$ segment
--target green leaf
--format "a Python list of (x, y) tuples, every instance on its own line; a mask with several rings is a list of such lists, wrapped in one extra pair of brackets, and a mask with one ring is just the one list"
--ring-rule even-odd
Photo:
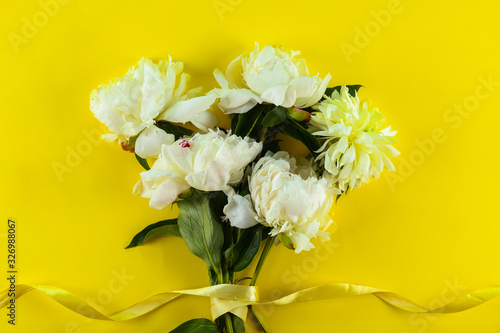
[(145, 170), (150, 170), (150, 167), (146, 159), (144, 159), (136, 154), (135, 155), (135, 156), (137, 160), (140, 164)]
[(305, 128), (294, 120), (288, 116), (286, 123), (285, 121), (285, 126), (282, 126), (281, 130), (284, 134), (302, 142), (306, 146), (313, 156), (317, 156), (316, 152), (321, 146), (321, 145), (317, 138), (312, 134)]
[(247, 112), (239, 115), (238, 119), (238, 123), (235, 130), (234, 129), (234, 134), (242, 137), (249, 136), (252, 131), (258, 122), (259, 118), (261, 118), (261, 114), (263, 113), (265, 106), (259, 104)]
[(231, 128), (233, 132), (234, 133), (236, 129), (238, 122), (239, 118), (239, 114), (231, 114)]
[(132, 241), (130, 243), (126, 248), (126, 249), (135, 247), (142, 244), (151, 238), (159, 236), (166, 236), (168, 235), (181, 237), (179, 230), (176, 219), (171, 220), (164, 220), (150, 225), (145, 228), (133, 237)]
[(191, 136), (193, 133), (193, 131), (189, 129), (182, 127), (166, 121), (157, 121), (155, 125), (160, 128), (166, 132), (174, 135), (176, 139), (182, 138), (183, 137), (187, 135), (187, 136)]
[(235, 244), (234, 243), (234, 237), (232, 228), (229, 223), (223, 223), (222, 226), (224, 235), (223, 254), (224, 252), (223, 269), (224, 271), (228, 272), (229, 266), (233, 259), (233, 249)]
[(233, 252), (233, 271), (238, 272), (243, 270), (248, 267), (255, 257), (259, 251), (262, 239), (262, 226), (259, 225), (254, 227), (243, 230), (238, 241), (234, 247)]
[[(348, 89), (349, 94), (352, 96), (356, 96), (357, 93), (360, 88), (364, 86), (358, 84), (356, 85), (346, 85), (346, 86)], [(326, 88), (325, 95), (330, 96), (335, 91), (339, 92), (340, 94), (341, 88), (343, 86), (336, 86), (334, 87)]]
[(221, 251), (224, 239), (222, 227), (213, 216), (210, 208), (209, 199), (204, 195), (195, 195), (189, 199), (180, 201), (177, 203), (180, 211), (177, 219), (180, 232), (191, 252), (203, 260), (204, 260), (208, 267), (216, 272), (220, 272), (221, 256)]
[(281, 106), (275, 106), (277, 107), (273, 108), (270, 112), (266, 114), (262, 121), (262, 124), (266, 127), (272, 127), (280, 124), (285, 120), (287, 116), (287, 109)]
[(197, 319), (193, 319), (186, 322), (182, 324), (169, 333), (220, 333), (216, 324), (209, 320), (204, 318)]
[(242, 319), (235, 315), (231, 313), (230, 315), (233, 326), (234, 333), (245, 333), (245, 325)]
[(234, 284), (237, 284), (242, 281), (246, 280), (250, 280), (253, 278), (249, 277), (242, 277), (244, 278), (240, 278), (236, 280)]
[(223, 209), (227, 203), (228, 196), (221, 191), (213, 191), (213, 192), (206, 193), (209, 198), (210, 204), (210, 208), (212, 212), (212, 213), (217, 220), (217, 221), (222, 222), (220, 218), (224, 215), (223, 210)]
[[(224, 247), (225, 249), (224, 253), (224, 257), (226, 265), (225, 267), (227, 268), (228, 267), (230, 262), (232, 262), (233, 258), (233, 249), (235, 244), (234, 243)], [(227, 237), (227, 229), (224, 230), (226, 235)], [(226, 237), (225, 240), (227, 239)]]

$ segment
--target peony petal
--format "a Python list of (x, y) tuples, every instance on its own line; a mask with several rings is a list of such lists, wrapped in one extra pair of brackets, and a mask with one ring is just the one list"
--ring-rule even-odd
[(119, 137), (118, 135), (114, 134), (103, 134), (101, 138), (105, 141), (110, 142), (112, 142), (118, 139)]
[(293, 232), (289, 237), (292, 241), (295, 249), (295, 253), (299, 253), (303, 251), (308, 251), (316, 247), (310, 242), (310, 238), (304, 234), (299, 232)]
[(304, 104), (300, 106), (298, 105), (295, 106), (299, 107), (306, 108), (314, 105), (320, 101), (324, 94), (331, 79), (331, 75), (327, 74), (323, 80), (322, 79), (321, 83), (314, 93), (307, 102), (306, 100)]
[(209, 128), (213, 128), (218, 125), (219, 122), (217, 118), (214, 114), (209, 111), (203, 111), (191, 120), (192, 124), (194, 125), (201, 130), (205, 132), (207, 132)]
[(210, 161), (205, 168), (190, 174), (184, 178), (193, 188), (205, 191), (217, 191), (225, 189), (230, 178), (229, 172), (225, 169), (224, 165), (224, 161)]
[(182, 182), (173, 178), (169, 178), (159, 185), (151, 197), (149, 205), (153, 208), (160, 210), (165, 208), (171, 204), (177, 199), (178, 195), (189, 190), (189, 186)]
[(122, 113), (115, 109), (103, 103), (98, 99), (96, 91), (94, 91), (91, 96), (90, 108), (95, 117), (109, 128), (110, 131), (117, 134), (121, 134), (121, 128), (125, 123)]
[(293, 106), (296, 98), (295, 88), (291, 85), (279, 85), (267, 89), (262, 93), (261, 97), (263, 101), (274, 104), (279, 106), (288, 107)]
[(262, 103), (262, 99), (257, 95), (251, 91), (247, 89), (238, 89), (226, 90), (222, 89), (215, 93), (219, 95), (220, 99), (219, 106), (226, 114), (240, 113), (244, 113), (251, 109), (257, 104)]
[(241, 60), (244, 55), (248, 54), (248, 52), (246, 53), (241, 55), (232, 61), (229, 65), (226, 72), (226, 79), (228, 83), (228, 87), (231, 88), (242, 88), (246, 87), (246, 84), (244, 83), (242, 75), (243, 71), (242, 62)]
[(223, 111), (227, 114), (238, 114), (245, 113), (252, 109), (254, 106), (258, 104), (257, 102), (253, 100), (250, 100), (244, 104), (234, 108), (228, 109), (225, 111)]
[(227, 205), (224, 207), (223, 211), (227, 218), (229, 219), (231, 226), (236, 227), (241, 229), (245, 229), (253, 226), (258, 224), (257, 218), (257, 214), (252, 204), (251, 200), (250, 195), (243, 197), (240, 195), (234, 195), (229, 201)]
[(171, 145), (175, 140), (175, 136), (164, 131), (155, 126), (151, 126), (140, 133), (135, 143), (135, 153), (141, 157), (146, 159), (149, 158), (157, 157), (161, 151), (161, 148), (163, 144)]
[(158, 117), (157, 120), (167, 120), (165, 121), (184, 123), (191, 121), (196, 115), (209, 109), (211, 105), (215, 102), (217, 96), (211, 95), (202, 96), (193, 98), (185, 101), (180, 101), (176, 103), (169, 108)]
[(179, 173), (186, 174), (193, 172), (193, 155), (194, 155), (190, 149), (186, 147), (185, 148), (175, 143), (171, 145), (166, 145), (162, 146), (162, 151), (160, 156), (153, 166), (154, 169), (158, 163), (158, 168), (165, 168), (172, 171)]
[(217, 82), (220, 86), (220, 87), (224, 89), (228, 89), (229, 87), (228, 82), (224, 76), (224, 75), (219, 69), (215, 69), (213, 73), (214, 76)]
[(134, 118), (124, 115), (122, 116), (126, 119), (124, 124), (117, 133), (118, 134), (122, 134), (129, 137), (135, 136), (137, 135), (146, 127), (145, 124), (138, 120)]
[(158, 115), (166, 103), (165, 94), (164, 94), (167, 89), (167, 85), (164, 80), (158, 66), (148, 59), (144, 63), (144, 80), (142, 84), (142, 90), (141, 88), (142, 98), (140, 104), (140, 118), (145, 125), (149, 126)]
[(151, 169), (141, 173), (141, 179), (135, 186), (133, 190), (133, 194), (137, 195), (144, 198), (150, 198), (159, 184), (168, 179), (170, 175), (168, 171), (159, 169)]
[(305, 76), (300, 76), (302, 77), (298, 77), (291, 80), (290, 83), (295, 88), (296, 94), (297, 99), (308, 99), (315, 93), (316, 89), (316, 81), (314, 78)]
[(176, 101), (182, 99), (182, 95), (185, 94), (188, 80), (189, 82), (190, 77), (191, 76), (186, 73), (181, 73), (179, 84), (173, 96), (173, 100)]
[[(265, 65), (275, 56), (275, 52), (274, 47), (268, 45), (263, 48), (259, 53), (255, 60), (254, 65), (256, 67), (260, 67)], [(257, 46), (258, 48), (258, 43)]]

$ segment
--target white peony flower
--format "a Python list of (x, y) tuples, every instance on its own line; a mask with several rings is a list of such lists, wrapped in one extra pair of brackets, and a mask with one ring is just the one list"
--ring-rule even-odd
[(156, 64), (146, 58), (142, 58), (136, 66), (131, 68), (126, 75), (98, 88), (91, 93), (90, 108), (96, 118), (106, 125), (114, 134), (103, 135), (104, 140), (113, 141), (118, 139), (121, 144), (128, 144), (132, 138), (136, 139), (135, 153), (144, 158), (156, 157), (159, 153), (162, 144), (171, 144), (174, 140), (172, 135), (167, 133), (155, 126), (156, 121), (162, 120), (182, 123), (191, 122), (199, 128), (205, 131), (217, 124), (217, 118), (208, 110), (215, 100), (214, 96), (194, 96), (202, 90), (198, 88), (187, 90), (186, 85), (190, 76), (183, 72), (183, 62), (172, 62), (170, 56), (168, 60), (163, 60)]
[(324, 178), (317, 178), (312, 168), (307, 161), (299, 163), (286, 152), (279, 152), (273, 155), (269, 153), (258, 161), (253, 170), (249, 182), (250, 196), (243, 197), (239, 195), (234, 195), (225, 207), (224, 212), (229, 219), (232, 225), (241, 228), (246, 228), (259, 223), (272, 228), (270, 236), (281, 234), (289, 238), (292, 243), (296, 253), (314, 248), (311, 239), (317, 237), (323, 241), (328, 240), (330, 235), (326, 231), (333, 223), (329, 213), (334, 200), (334, 195), (340, 192), (332, 187), (328, 179)]
[(378, 178), (384, 167), (391, 171), (396, 170), (389, 158), (397, 156), (399, 152), (392, 145), (397, 141), (394, 137), (397, 131), (392, 131), (390, 126), (384, 128), (385, 117), (377, 108), (371, 106), (370, 101), (360, 103), (358, 96), (350, 96), (347, 87), (343, 86), (340, 92), (335, 91), (317, 106), (318, 112), (314, 112), (310, 121), (315, 135), (326, 139), (323, 145), (319, 150), (320, 154), (317, 158), (324, 161), (324, 167), (331, 175), (332, 180), (342, 191), (359, 187), (364, 183), (368, 183), (372, 177)]
[(173, 143), (163, 145), (160, 154), (150, 170), (141, 173), (141, 179), (134, 188), (134, 194), (150, 199), (150, 207), (157, 209), (163, 209), (175, 201), (179, 195), (193, 188), (205, 191), (222, 191), (231, 196), (233, 192), (231, 185), (239, 183), (243, 179), (245, 167), (255, 159), (262, 149), (262, 144), (248, 137), (242, 138), (238, 136), (210, 130), (205, 134), (197, 134), (190, 138), (180, 139)]
[(320, 100), (331, 78), (330, 73), (322, 80), (318, 75), (311, 78), (304, 59), (296, 57), (300, 52), (280, 47), (266, 46), (259, 52), (259, 46), (256, 42), (254, 50), (243, 54), (231, 62), (225, 76), (216, 68), (214, 75), (221, 88), (212, 90), (213, 94), (220, 98), (219, 106), (226, 114), (237, 113), (245, 113), (257, 104), (264, 102), (286, 107), (306, 108), (315, 104)]

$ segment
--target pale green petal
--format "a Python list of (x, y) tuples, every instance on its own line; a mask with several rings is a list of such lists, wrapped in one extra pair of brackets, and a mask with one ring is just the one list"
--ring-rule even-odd
[(213, 73), (214, 76), (220, 87), (224, 89), (228, 89), (229, 87), (229, 86), (228, 82), (224, 76), (224, 75), (219, 69), (215, 69)]
[(316, 89), (313, 94), (310, 95), (307, 99), (305, 98), (303, 102), (299, 104), (295, 105), (300, 108), (305, 108), (310, 107), (316, 104), (322, 98), (331, 79), (331, 75), (327, 74), (320, 84), (316, 84)]
[(230, 88), (244, 88), (247, 86), (246, 85), (243, 80), (242, 73), (243, 73), (243, 69), (241, 59), (243, 55), (241, 55), (232, 61), (229, 65), (226, 72), (226, 79)]
[[(297, 77), (293, 79), (290, 81), (290, 85), (291, 85), (295, 88), (297, 101), (301, 100), (302, 99), (308, 99), (315, 93), (316, 89), (316, 80), (313, 78), (305, 76), (300, 76), (302, 77)], [(297, 107), (299, 107), (298, 104)]]

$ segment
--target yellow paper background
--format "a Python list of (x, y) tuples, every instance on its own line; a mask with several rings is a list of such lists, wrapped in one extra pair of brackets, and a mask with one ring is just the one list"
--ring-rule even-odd
[[(476, 289), (499, 286), (500, 225), (497, 200), (499, 152), (497, 138), (499, 117), (500, 85), (485, 87), (481, 80), (500, 82), (498, 3), (488, 0), (479, 0), (469, 4), (425, 0), (329, 1), (319, 2), (240, 0), (194, 1), (71, 1), (49, 8), (37, 1), (27, 0), (3, 4), (0, 16), (2, 123), (2, 172), (0, 250), (0, 270), (6, 272), (6, 247), (7, 217), (18, 222), (18, 283), (55, 285), (74, 292), (109, 314), (157, 292), (207, 286), (208, 279), (204, 263), (189, 252), (181, 239), (162, 238), (136, 249), (123, 250), (132, 236), (146, 225), (176, 214), (176, 210), (153, 211), (146, 200), (130, 194), (141, 168), (132, 156), (112, 144), (90, 140), (85, 134), (104, 130), (88, 109), (90, 92), (100, 84), (125, 73), (143, 55), (156, 60), (170, 56), (184, 62), (193, 84), (210, 89), (216, 86), (211, 71), (217, 67), (224, 70), (231, 59), (253, 47), (254, 40), (263, 45), (280, 43), (302, 51), (312, 73), (333, 74), (332, 85), (363, 83), (362, 98), (371, 98), (399, 132), (397, 148), (403, 153), (395, 162), (399, 170), (395, 177), (379, 179), (341, 199), (335, 209), (335, 220), (339, 226), (330, 243), (310, 252), (297, 255), (280, 247), (272, 251), (260, 277), (261, 298), (275, 298), (299, 289), (332, 282), (351, 282), (395, 291), (423, 305), (436, 307)], [(394, 332), (399, 333), (498, 332), (500, 299), (458, 315), (413, 315), (391, 308), (371, 295), (360, 297), (276, 307), (257, 307), (271, 332)], [(187, 297), (139, 319), (121, 323), (86, 320), (35, 292), (17, 301), (17, 326), (7, 325), (6, 309), (1, 309), (0, 326), (2, 332), (94, 332), (166, 332), (188, 319), (210, 316), (209, 299)], [(38, 25), (32, 32), (24, 26), (35, 21)], [(66, 171), (58, 175), (54, 168), (66, 165)], [(452, 114), (455, 105), (466, 111)], [(4, 278), (0, 288), (8, 287)]]

